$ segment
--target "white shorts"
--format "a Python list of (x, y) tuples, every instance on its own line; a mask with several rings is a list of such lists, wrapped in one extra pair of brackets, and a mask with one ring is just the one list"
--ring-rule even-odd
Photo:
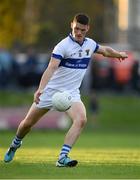
[[(58, 90), (49, 88), (46, 90), (41, 94), (39, 104), (37, 104), (35, 105), (39, 108), (43, 108), (50, 109), (52, 108), (52, 97), (54, 93), (58, 92)], [(72, 101), (75, 102), (81, 102), (81, 100), (79, 90), (75, 90), (77, 91), (68, 92), (70, 93), (72, 97)]]

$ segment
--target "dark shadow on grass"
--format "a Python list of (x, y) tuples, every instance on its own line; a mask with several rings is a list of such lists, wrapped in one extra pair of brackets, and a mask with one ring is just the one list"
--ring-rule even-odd
[(49, 179), (91, 179), (95, 178), (104, 179), (104, 178), (109, 179), (119, 179), (123, 178), (124, 179), (135, 179), (140, 177), (140, 165), (131, 165), (111, 164), (93, 164), (85, 165), (81, 163), (77, 167), (71, 168), (61, 168), (55, 167), (55, 166), (54, 162), (50, 162), (46, 163), (42, 162), (43, 163), (24, 163), (16, 161), (14, 161), (14, 162), (6, 164), (1, 162), (0, 165), (0, 171), (1, 169), (0, 175), (0, 179), (7, 179), (5, 178), (14, 179), (44, 179), (42, 178)]

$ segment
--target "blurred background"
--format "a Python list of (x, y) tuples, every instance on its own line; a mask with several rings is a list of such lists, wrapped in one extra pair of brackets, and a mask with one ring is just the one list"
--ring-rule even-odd
[[(51, 54), (51, 52), (56, 43), (70, 33), (70, 23), (75, 13), (83, 12), (88, 14), (91, 19), (91, 24), (88, 36), (92, 38), (100, 44), (108, 45), (118, 50), (125, 51), (129, 54), (129, 58), (121, 63), (115, 59), (107, 58), (97, 55), (93, 56), (93, 60), (88, 69), (81, 88), (82, 98), (87, 108), (87, 115), (89, 120), (86, 129), (93, 131), (119, 131), (140, 132), (140, 113), (139, 109), (140, 105), (140, 38), (140, 0), (75, 0), (26, 0), (0, 0), (0, 129), (16, 129), (19, 123), (23, 118), (32, 102), (33, 95), (38, 86), (42, 74), (47, 67)], [(70, 120), (66, 117), (64, 113), (55, 112), (51, 112), (35, 125), (35, 129), (67, 129), (70, 125)]]

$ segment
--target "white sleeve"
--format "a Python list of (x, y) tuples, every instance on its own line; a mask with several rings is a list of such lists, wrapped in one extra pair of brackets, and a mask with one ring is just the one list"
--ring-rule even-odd
[(93, 51), (94, 53), (98, 50), (99, 46), (94, 40), (92, 40), (93, 46)]
[(61, 41), (61, 42), (57, 44), (54, 48), (52, 53), (52, 57), (54, 57), (54, 58), (62, 60), (64, 57), (65, 52), (64, 54), (65, 51), (64, 46), (65, 48), (63, 41)]

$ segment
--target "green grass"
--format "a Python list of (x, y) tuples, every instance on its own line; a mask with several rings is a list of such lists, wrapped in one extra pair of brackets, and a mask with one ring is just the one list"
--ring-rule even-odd
[[(89, 97), (83, 96), (83, 100), (87, 108), (87, 116), (90, 121), (84, 131), (79, 140), (75, 145), (70, 154), (71, 158), (75, 158), (80, 162), (76, 168), (56, 168), (55, 164), (62, 145), (65, 132), (47, 131), (48, 130), (40, 131), (41, 132), (33, 130), (24, 140), (23, 146), (17, 153), (13, 162), (5, 164), (3, 158), (6, 150), (15, 134), (13, 131), (0, 131), (0, 179), (10, 178), (23, 179), (21, 178), (39, 179), (43, 178), (48, 179), (93, 179), (97, 178), (102, 179), (136, 179), (140, 178), (140, 109), (139, 111), (140, 103), (140, 97), (133, 95), (125, 95), (123, 96), (119, 95), (115, 96), (114, 95), (99, 95), (99, 104), (100, 108), (98, 118), (98, 127), (91, 128), (91, 114), (89, 106)], [(17, 92), (19, 93), (11, 92), (0, 92), (0, 106), (20, 106), (32, 103), (33, 93)]]
[(29, 92), (23, 91), (11, 91), (5, 90), (7, 91), (0, 91), (0, 106), (5, 107), (9, 106), (7, 107), (13, 106), (11, 107), (16, 106), (20, 106), (24, 105), (31, 104), (31, 103), (33, 100), (33, 94), (34, 92), (27, 91)]
[(0, 132), (1, 149), (0, 147), (0, 178), (15, 178), (19, 179), (23, 178), (40, 179), (38, 178), (63, 179), (91, 179), (95, 178), (114, 179), (120, 178), (127, 179), (132, 178), (130, 179), (140, 178), (140, 134), (130, 133), (129, 134), (123, 133), (119, 134), (113, 133), (100, 133), (84, 132), (70, 154), (71, 157), (75, 159), (76, 158), (79, 162), (78, 166), (74, 168), (59, 168), (55, 167), (55, 163), (57, 159), (61, 146), (63, 143), (64, 132), (57, 132), (53, 131), (43, 132), (34, 131), (27, 136), (24, 140), (23, 146), (17, 153), (13, 162), (5, 164), (2, 159), (7, 148), (15, 132)]
[[(107, 94), (105, 95), (99, 95), (99, 106), (98, 121), (99, 127), (101, 130), (121, 132), (127, 131), (128, 132), (134, 131), (135, 132), (140, 132), (140, 120), (139, 122), (140, 112), (139, 108), (140, 106), (140, 96), (132, 95), (134, 94), (128, 95), (117, 95)], [(88, 103), (89, 105), (89, 99), (85, 97), (84, 96), (84, 101), (86, 105), (87, 109), (88, 120), (90, 118), (91, 112), (90, 114)]]

